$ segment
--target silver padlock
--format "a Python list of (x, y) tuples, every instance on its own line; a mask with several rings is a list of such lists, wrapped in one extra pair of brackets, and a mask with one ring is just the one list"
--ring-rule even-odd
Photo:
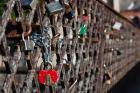
[(24, 34), (22, 34), (22, 38), (23, 42), (22, 40), (23, 44), (23, 50), (27, 51), (31, 51), (34, 50), (35, 43), (31, 40), (30, 41), (29, 36), (27, 40), (24, 38)]
[(23, 9), (26, 10), (27, 9), (31, 9), (32, 10), (35, 6), (38, 1), (36, 0), (21, 0), (21, 4)]
[(54, 1), (47, 4), (46, 2), (46, 7), (48, 11), (49, 15), (52, 15), (63, 11), (63, 7), (62, 6), (59, 2), (60, 1)]

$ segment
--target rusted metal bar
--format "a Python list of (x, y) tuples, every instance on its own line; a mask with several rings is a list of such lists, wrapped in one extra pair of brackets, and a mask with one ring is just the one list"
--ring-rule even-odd
[(7, 2), (7, 7), (6, 5), (7, 9), (6, 12), (5, 10), (2, 16), (2, 23), (0, 25), (0, 30), (1, 32), (0, 35), (1, 33), (0, 38), (0, 42), (3, 37), (5, 32), (5, 28), (10, 16), (10, 14), (15, 4), (15, 0), (11, 0)]

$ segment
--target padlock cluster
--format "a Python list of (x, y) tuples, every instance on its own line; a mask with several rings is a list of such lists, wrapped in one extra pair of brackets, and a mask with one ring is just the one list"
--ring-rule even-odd
[(103, 93), (107, 92), (111, 88), (130, 70), (138, 63), (140, 54), (139, 53), (140, 44), (139, 43), (140, 38), (138, 29), (129, 21), (116, 12), (100, 0), (11, 0), (7, 1), (1, 0), (0, 3), (0, 15), (2, 16), (0, 22), (0, 30), (1, 28), (0, 37), (0, 48), (1, 59), (0, 66), (0, 82), (1, 93)]

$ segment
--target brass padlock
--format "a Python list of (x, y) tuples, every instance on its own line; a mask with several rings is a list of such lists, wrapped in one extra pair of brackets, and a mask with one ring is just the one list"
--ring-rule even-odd
[(22, 44), (22, 50), (29, 51), (35, 50), (34, 49), (35, 43), (31, 40), (29, 40), (29, 36), (27, 40), (24, 38), (24, 34), (22, 34), (22, 41), (21, 46)]

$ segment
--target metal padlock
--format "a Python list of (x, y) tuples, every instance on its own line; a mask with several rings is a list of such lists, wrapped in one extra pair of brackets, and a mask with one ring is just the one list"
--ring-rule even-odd
[(26, 10), (27, 9), (33, 9), (33, 7), (34, 7), (37, 0), (21, 0), (21, 2), (22, 8)]
[(59, 12), (62, 12), (63, 11), (63, 7), (62, 6), (59, 2), (60, 1), (56, 1), (52, 2), (48, 3), (50, 4), (46, 4), (46, 7), (49, 13), (49, 15), (51, 15), (55, 14)]
[(122, 26), (122, 23), (118, 22), (115, 22), (115, 23), (112, 28), (118, 30), (120, 30)]
[(34, 50), (35, 43), (31, 40), (30, 41), (28, 37), (27, 41), (24, 37), (24, 34), (22, 34), (22, 42), (23, 48), (22, 49), (26, 51), (30, 51)]

